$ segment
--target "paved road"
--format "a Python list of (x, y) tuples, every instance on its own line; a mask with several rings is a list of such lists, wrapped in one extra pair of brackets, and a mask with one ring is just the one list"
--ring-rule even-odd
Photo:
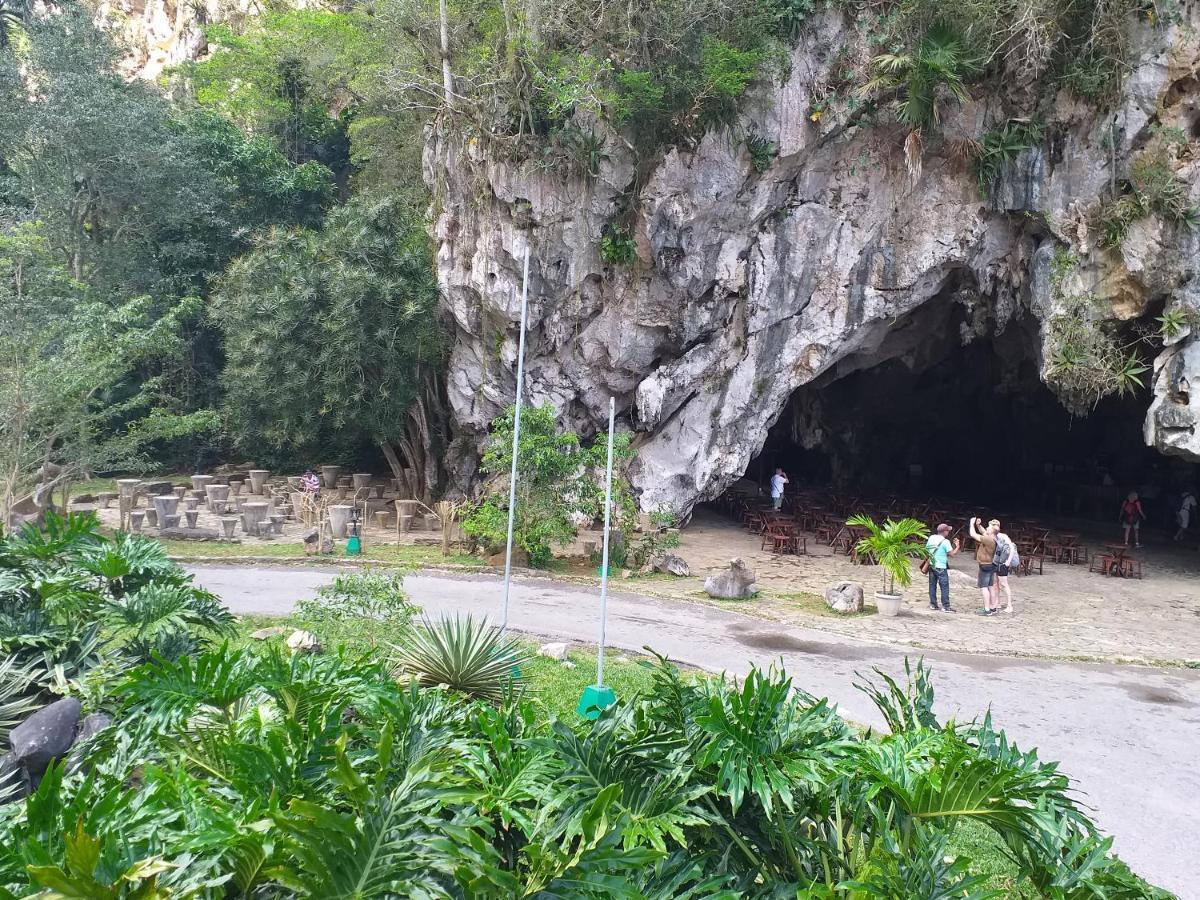
[[(1195, 844), (1200, 834), (1200, 672), (1100, 665), (1067, 664), (929, 652), (925, 657), (933, 664), (940, 716), (970, 719), (991, 706), (995, 719), (1021, 747), (1034, 746), (1044, 758), (1061, 760), (1100, 824), (1116, 836), (1116, 849), (1141, 875), (1189, 900), (1200, 898), (1200, 863)], [(763, 667), (781, 658), (798, 686), (818, 696), (830, 696), (851, 719), (867, 723), (881, 722), (869, 700), (851, 687), (856, 673), (876, 666), (891, 673), (902, 672), (905, 650), (841, 637), (817, 630), (789, 627), (707, 607), (618, 593), (609, 596), (609, 645), (634, 651), (648, 645), (671, 658), (713, 671), (745, 672), (752, 663)], [(334, 571), (288, 568), (194, 567), (198, 581), (221, 596), (235, 613), (281, 614), (333, 577)], [(532, 578), (513, 584), (509, 623), (516, 631), (594, 642), (599, 625), (597, 592)], [(429, 614), (462, 611), (499, 618), (502, 585), (495, 577), (418, 574), (405, 579), (409, 596)]]

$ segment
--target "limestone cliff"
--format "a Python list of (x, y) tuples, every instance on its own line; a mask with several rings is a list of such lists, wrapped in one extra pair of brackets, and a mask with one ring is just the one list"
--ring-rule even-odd
[[(461, 480), (467, 481), (488, 422), (513, 399), (522, 256), (532, 250), (526, 397), (555, 404), (565, 425), (590, 435), (605, 421), (608, 397), (615, 395), (623, 424), (635, 432), (639, 458), (633, 477), (644, 508), (685, 512), (699, 499), (714, 497), (741, 475), (797, 387), (913, 351), (920, 341), (915, 315), (925, 306), (960, 304), (969, 314), (960, 339), (1022, 323), (1047, 376), (1051, 321), (1067, 292), (1087, 292), (1098, 320), (1128, 321), (1164, 309), (1200, 309), (1195, 267), (1198, 238), (1185, 227), (1149, 215), (1133, 223), (1119, 249), (1102, 249), (1089, 223), (1092, 210), (1159, 129), (1180, 129), (1186, 145), (1172, 154), (1172, 165), (1195, 201), (1200, 190), (1192, 137), (1200, 120), (1196, 23), (1168, 28), (1136, 28), (1137, 66), (1124, 80), (1118, 102), (1102, 112), (1060, 94), (1042, 142), (1005, 163), (986, 200), (968, 166), (956, 162), (950, 135), (980, 136), (997, 122), (1004, 103), (987, 85), (974, 87), (970, 103), (948, 108), (940, 140), (928, 142), (916, 177), (904, 160), (904, 129), (846, 113), (814, 117), (812, 111), (850, 26), (832, 10), (815, 23), (792, 51), (787, 77), (759, 85), (745, 101), (734, 126), (709, 132), (694, 148), (667, 151), (634, 186), (635, 160), (612, 134), (597, 179), (568, 178), (491, 154), (482, 142), (436, 133), (427, 152), (426, 177), (435, 191), (438, 274), (455, 330), (448, 384)], [(1184, 323), (1157, 353), (1144, 438), (1162, 451), (1200, 459), (1200, 400), (1188, 387), (1200, 377), (1200, 341)], [(622, 204), (633, 203), (636, 260), (611, 266), (600, 257), (601, 235)], [(763, 135), (779, 150), (764, 171), (758, 172), (738, 135)], [(1066, 250), (1076, 263), (1055, 289), (1052, 260)]]

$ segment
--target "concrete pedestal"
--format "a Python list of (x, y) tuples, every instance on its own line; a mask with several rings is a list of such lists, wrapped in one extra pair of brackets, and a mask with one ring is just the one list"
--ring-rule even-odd
[(215, 484), (210, 484), (205, 487), (205, 492), (208, 503), (211, 509), (214, 503), (225, 501), (229, 498), (231, 489), (229, 485)]
[(132, 533), (142, 533), (143, 522), (146, 515), (145, 511), (135, 510), (130, 512), (130, 528)]
[(224, 539), (229, 540), (233, 539), (238, 520), (236, 517), (225, 517), (220, 520)]
[(197, 520), (199, 514), (198, 510), (193, 508), (185, 511), (184, 515), (189, 529), (193, 529), (196, 528)]
[(185, 511), (192, 511), (197, 510), (200, 500), (193, 496), (184, 498)]
[(335, 505), (328, 508), (328, 514), (332, 532), (334, 537), (339, 538), (343, 538), (347, 536), (347, 531), (354, 507), (350, 505)]
[(283, 529), (284, 515), (277, 513), (268, 515), (272, 527), (275, 534), (279, 535), (283, 535)]
[(178, 527), (181, 517), (179, 513), (172, 513), (159, 517), (159, 525), (160, 529), (170, 529)]
[(236, 497), (241, 495), (244, 482), (241, 480), (235, 480), (231, 479), (229, 483), (231, 494)]
[(266, 520), (269, 510), (269, 503), (260, 501), (244, 501), (241, 510), (242, 523), (244, 532), (249, 535), (258, 534), (260, 523)]
[(150, 527), (156, 527), (158, 523), (158, 515), (157, 510), (150, 506), (145, 512), (144, 516), (145, 516), (144, 520), (146, 525)]
[(331, 488), (336, 487), (341, 470), (341, 466), (320, 466), (321, 476), (323, 485), (327, 488)]
[(373, 476), (369, 473), (357, 473), (352, 475), (352, 486), (356, 491), (369, 486)]
[(175, 486), (172, 488), (172, 492), (176, 498), (182, 499), (188, 489), (184, 486)]
[(191, 475), (192, 490), (203, 493), (206, 487), (214, 481), (214, 477), (210, 475)]
[(161, 528), (165, 517), (176, 513), (179, 505), (180, 499), (173, 495), (168, 494), (158, 496), (151, 498), (156, 512), (158, 521)]
[(250, 493), (260, 496), (263, 492), (263, 488), (270, 474), (270, 470), (251, 470), (247, 473), (250, 479)]

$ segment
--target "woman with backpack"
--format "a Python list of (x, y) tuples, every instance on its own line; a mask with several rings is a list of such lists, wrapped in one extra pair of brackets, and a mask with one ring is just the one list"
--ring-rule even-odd
[(1120, 521), (1124, 528), (1124, 543), (1128, 548), (1130, 541), (1130, 532), (1132, 529), (1136, 547), (1141, 547), (1140, 540), (1140, 522), (1146, 518), (1143, 507), (1137, 492), (1130, 492), (1121, 506), (1120, 515)]
[[(994, 556), (994, 564), (996, 568), (996, 578), (993, 587), (993, 607), (999, 609), (999, 591), (1003, 591), (1006, 602), (1005, 612), (1012, 614), (1013, 610), (1011, 590), (1008, 577), (1011, 570), (1017, 569), (1020, 563), (1019, 554), (1014, 541), (1007, 535), (999, 530), (995, 535), (996, 549)], [(996, 522), (998, 528), (1000, 523)]]

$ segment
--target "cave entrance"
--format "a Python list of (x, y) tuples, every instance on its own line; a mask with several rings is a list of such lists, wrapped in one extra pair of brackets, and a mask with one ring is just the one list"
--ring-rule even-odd
[(965, 305), (940, 297), (893, 327), (876, 349), (848, 358), (814, 382), (797, 389), (746, 475), (764, 486), (776, 465), (785, 468), (794, 489), (832, 490), (848, 497), (952, 498), (1003, 514), (1046, 514), (1116, 523), (1120, 500), (1128, 490), (1139, 490), (1152, 524), (1171, 525), (1182, 487), (1197, 484), (1200, 467), (1162, 456), (1142, 442), (1142, 423), (1149, 400), (1148, 393), (1103, 399), (1087, 417), (1073, 417), (1039, 378), (1036, 324), (1028, 317), (1011, 321), (1002, 329), (971, 327)]

